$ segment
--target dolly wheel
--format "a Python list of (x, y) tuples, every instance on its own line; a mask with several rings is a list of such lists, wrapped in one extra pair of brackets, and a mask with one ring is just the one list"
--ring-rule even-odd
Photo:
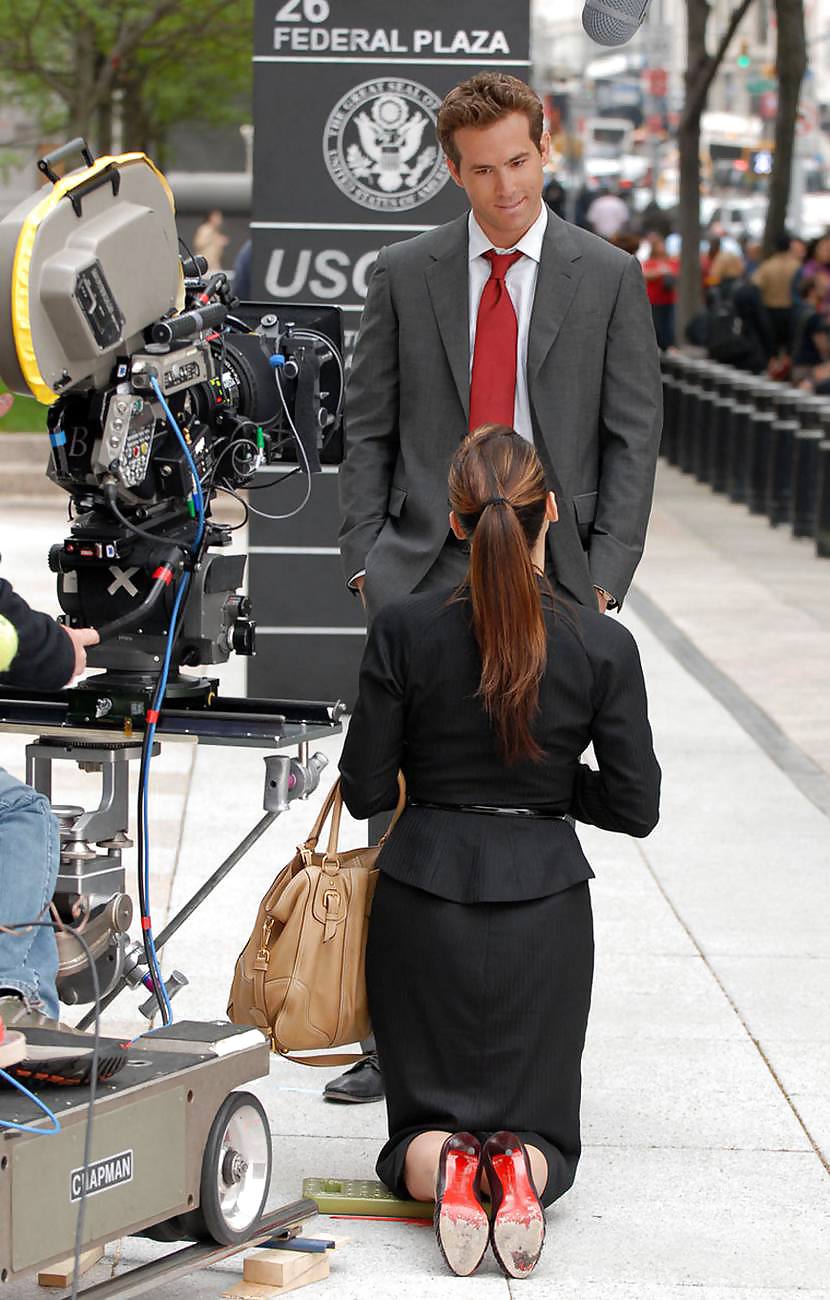
[(272, 1152), (267, 1116), (259, 1100), (249, 1092), (233, 1092), (228, 1095), (216, 1114), (203, 1152), (199, 1208), (178, 1217), (188, 1234), (198, 1240), (210, 1238), (222, 1245), (240, 1244), (251, 1234), (265, 1207), (270, 1183)]

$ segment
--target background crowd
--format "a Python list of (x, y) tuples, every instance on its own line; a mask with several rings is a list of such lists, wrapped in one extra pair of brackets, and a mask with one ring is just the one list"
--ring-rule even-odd
[[(670, 214), (655, 205), (637, 213), (630, 208), (624, 191), (603, 190), (576, 206), (575, 222), (638, 257), (645, 277), (658, 343), (661, 349), (689, 345), (703, 349), (712, 359), (821, 393), (830, 392), (830, 232), (807, 241), (796, 232), (781, 231), (770, 254), (764, 259), (760, 243), (747, 234), (726, 234), (716, 221), (708, 227), (700, 247), (700, 274), (704, 307), (687, 325), (684, 338), (677, 338), (675, 320), (680, 264), (680, 240)], [(554, 177), (546, 186), (545, 197), (552, 209), (560, 213), (565, 193)]]

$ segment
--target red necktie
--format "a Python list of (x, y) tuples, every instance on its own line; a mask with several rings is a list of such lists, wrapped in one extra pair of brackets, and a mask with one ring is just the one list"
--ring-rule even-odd
[(523, 254), (518, 251), (499, 255), (492, 249), (483, 254), (491, 264), (491, 273), (482, 293), (478, 309), (470, 390), (470, 408), (469, 429), (473, 430), (483, 424), (496, 423), (512, 427), (514, 420), (518, 326), (516, 315), (505, 281), (506, 272)]

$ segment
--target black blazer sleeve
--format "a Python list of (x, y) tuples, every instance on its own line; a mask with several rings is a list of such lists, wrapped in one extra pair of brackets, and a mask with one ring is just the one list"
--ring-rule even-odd
[(18, 638), (18, 651), (8, 671), (0, 675), (0, 681), (16, 687), (43, 690), (61, 689), (71, 679), (75, 662), (75, 652), (70, 639), (55, 620), (49, 616), (31, 609), (6, 580), (0, 579), (0, 612), (15, 628)]
[(580, 763), (577, 771), (570, 812), (576, 820), (637, 837), (647, 836), (658, 822), (661, 771), (654, 753), (643, 674), (636, 643), (625, 627), (602, 617), (601, 649), (592, 657), (595, 685), (595, 712), (591, 728), (591, 735), (599, 771)]
[(350, 722), (340, 761), (341, 789), (346, 806), (354, 817), (363, 819), (396, 806), (398, 798), (398, 773), (403, 757), (404, 699), (408, 653), (404, 624), (393, 603), (381, 609), (371, 627), (360, 670), (358, 699)]

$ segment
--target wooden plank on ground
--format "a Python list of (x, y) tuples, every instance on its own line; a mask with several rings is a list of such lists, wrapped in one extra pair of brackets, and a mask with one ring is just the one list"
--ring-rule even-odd
[(298, 1277), (282, 1286), (272, 1286), (243, 1279), (221, 1294), (223, 1300), (274, 1300), (278, 1297), (316, 1282), (324, 1280), (329, 1276), (329, 1258), (327, 1252), (325, 1255), (317, 1256), (313, 1265)]
[[(64, 1288), (72, 1285), (73, 1279), (73, 1258), (69, 1258), (38, 1272), (37, 1279), (39, 1285), (43, 1287), (58, 1288)], [(101, 1246), (97, 1246), (81, 1253), (79, 1261), (79, 1276), (83, 1276), (88, 1271), (103, 1257), (105, 1249)]]

